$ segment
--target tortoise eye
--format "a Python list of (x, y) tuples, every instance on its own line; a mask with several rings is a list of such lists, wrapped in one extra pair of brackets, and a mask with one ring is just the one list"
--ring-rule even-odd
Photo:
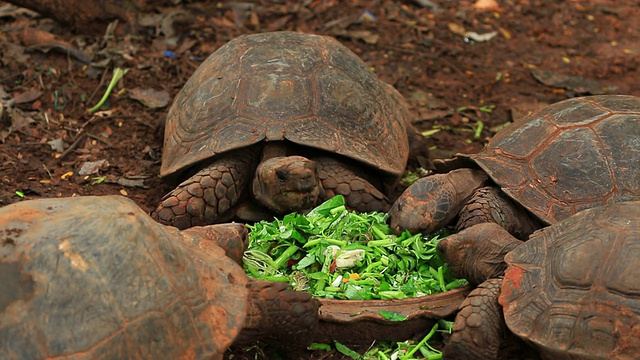
[(283, 183), (287, 181), (287, 175), (286, 171), (282, 170), (276, 170), (276, 176), (279, 182)]

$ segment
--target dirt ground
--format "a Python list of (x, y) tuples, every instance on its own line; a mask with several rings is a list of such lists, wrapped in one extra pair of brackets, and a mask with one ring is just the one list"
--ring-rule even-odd
[[(292, 30), (335, 36), (373, 68), (380, 78), (396, 87), (410, 102), (417, 126), (428, 133), (432, 149), (448, 152), (478, 152), (492, 135), (513, 120), (540, 106), (575, 96), (606, 93), (640, 95), (640, 1), (587, 0), (575, 1), (525, 0), (497, 0), (497, 8), (488, 1), (366, 1), (277, 0), (240, 2), (186, 1), (145, 14), (134, 34), (122, 26), (100, 34), (87, 34), (64, 27), (34, 13), (0, 2), (0, 87), (0, 206), (28, 199), (88, 195), (124, 194), (149, 212), (170, 189), (158, 176), (162, 151), (162, 124), (171, 100), (202, 60), (224, 43), (241, 34), (281, 30)], [(98, 113), (86, 112), (102, 98), (116, 68), (128, 69)]]

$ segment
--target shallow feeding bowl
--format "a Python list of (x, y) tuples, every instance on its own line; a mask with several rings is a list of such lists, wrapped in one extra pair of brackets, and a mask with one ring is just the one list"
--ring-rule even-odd
[[(247, 274), (258, 274), (262, 271), (271, 277), (261, 279), (274, 281), (275, 273), (287, 277), (280, 270), (295, 265), (298, 271), (305, 271), (304, 281), (293, 278), (284, 279), (300, 289), (315, 288), (329, 284), (324, 291), (333, 292), (340, 284), (358, 280), (361, 271), (367, 274), (384, 272), (388, 269), (400, 269), (406, 274), (421, 273), (420, 265), (429, 267), (429, 273), (436, 265), (442, 277), (440, 266), (430, 261), (435, 254), (434, 237), (427, 241), (420, 235), (404, 233), (400, 236), (394, 236), (381, 213), (359, 214), (346, 210), (343, 196), (335, 196), (304, 215), (293, 213), (273, 222), (263, 221), (249, 226), (249, 246), (243, 260)], [(345, 287), (343, 296), (350, 299), (326, 298), (317, 292), (313, 292), (321, 304), (319, 311), (319, 323), (313, 333), (313, 343), (333, 343), (334, 340), (346, 345), (357, 346), (367, 346), (380, 341), (402, 341), (427, 333), (439, 319), (445, 318), (454, 313), (470, 291), (470, 286), (465, 286), (437, 294), (415, 297), (415, 293), (426, 293), (429, 286), (424, 287), (416, 283), (416, 287), (422, 290), (404, 294), (407, 299), (363, 300), (363, 296), (348, 296)], [(351, 273), (346, 281), (340, 276), (322, 279), (323, 283), (311, 284), (310, 279), (315, 279), (320, 270), (336, 274), (334, 270)], [(365, 249), (375, 248), (375, 257), (365, 255)], [(393, 319), (383, 316), (380, 311), (394, 314)], [(359, 240), (352, 243), (344, 238), (351, 236)], [(397, 281), (387, 278), (387, 284)], [(397, 285), (388, 290), (398, 290)], [(354, 273), (358, 278), (350, 278)], [(394, 318), (404, 318), (400, 322)]]
[[(320, 321), (314, 333), (314, 342), (323, 343), (331, 343), (335, 340), (346, 345), (368, 346), (375, 342), (387, 340), (394, 341), (403, 341), (424, 333), (428, 332), (438, 320), (453, 314), (472, 289), (468, 286), (432, 295), (396, 300), (351, 300), (319, 299), (322, 305), (319, 310)], [(392, 321), (385, 318), (378, 312), (382, 310), (393, 312), (406, 316), (406, 320), (400, 321)]]

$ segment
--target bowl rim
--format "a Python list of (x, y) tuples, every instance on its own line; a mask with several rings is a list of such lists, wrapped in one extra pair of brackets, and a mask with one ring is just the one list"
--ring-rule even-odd
[(319, 315), (320, 321), (335, 322), (339, 322), (343, 323), (356, 321), (367, 320), (384, 323), (394, 322), (383, 317), (379, 312), (381, 310), (389, 311), (398, 313), (407, 317), (405, 321), (420, 317), (433, 318), (443, 318), (453, 314), (472, 289), (473, 288), (468, 285), (462, 287), (436, 294), (410, 298), (399, 300), (343, 300), (318, 298), (321, 304), (319, 311)]

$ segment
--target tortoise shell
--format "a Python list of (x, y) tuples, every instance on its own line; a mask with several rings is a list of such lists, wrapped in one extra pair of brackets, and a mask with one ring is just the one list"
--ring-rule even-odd
[(241, 36), (222, 46), (201, 64), (176, 97), (167, 117), (161, 171), (161, 176), (168, 176), (218, 154), (265, 141), (287, 140), (302, 145), (340, 154), (369, 165), (394, 179), (398, 178), (404, 170), (409, 152), (406, 124), (408, 114), (400, 94), (392, 87), (384, 83), (350, 50), (333, 38), (292, 32), (276, 32)]
[(568, 217), (581, 210), (609, 203), (640, 199), (640, 98), (620, 95), (605, 95), (570, 99), (553, 104), (512, 124), (494, 137), (483, 151), (470, 157), (509, 195), (542, 220), (551, 224)]
[(240, 266), (227, 257), (221, 248), (211, 245), (205, 249), (187, 245), (199, 239), (177, 229), (159, 225), (130, 200), (119, 196), (47, 199), (17, 203), (0, 208), (0, 354), (9, 358), (21, 359), (68, 358), (80, 359), (169, 358), (220, 358), (242, 327), (246, 317), (248, 291), (245, 286), (248, 280)]
[(519, 336), (531, 342), (545, 354), (555, 359), (599, 358), (618, 359), (636, 359), (640, 351), (640, 242), (640, 200), (607, 205), (583, 211), (569, 218), (533, 234), (530, 239), (510, 252), (505, 258), (508, 268), (506, 272), (499, 301), (503, 305), (505, 319), (510, 330)]

